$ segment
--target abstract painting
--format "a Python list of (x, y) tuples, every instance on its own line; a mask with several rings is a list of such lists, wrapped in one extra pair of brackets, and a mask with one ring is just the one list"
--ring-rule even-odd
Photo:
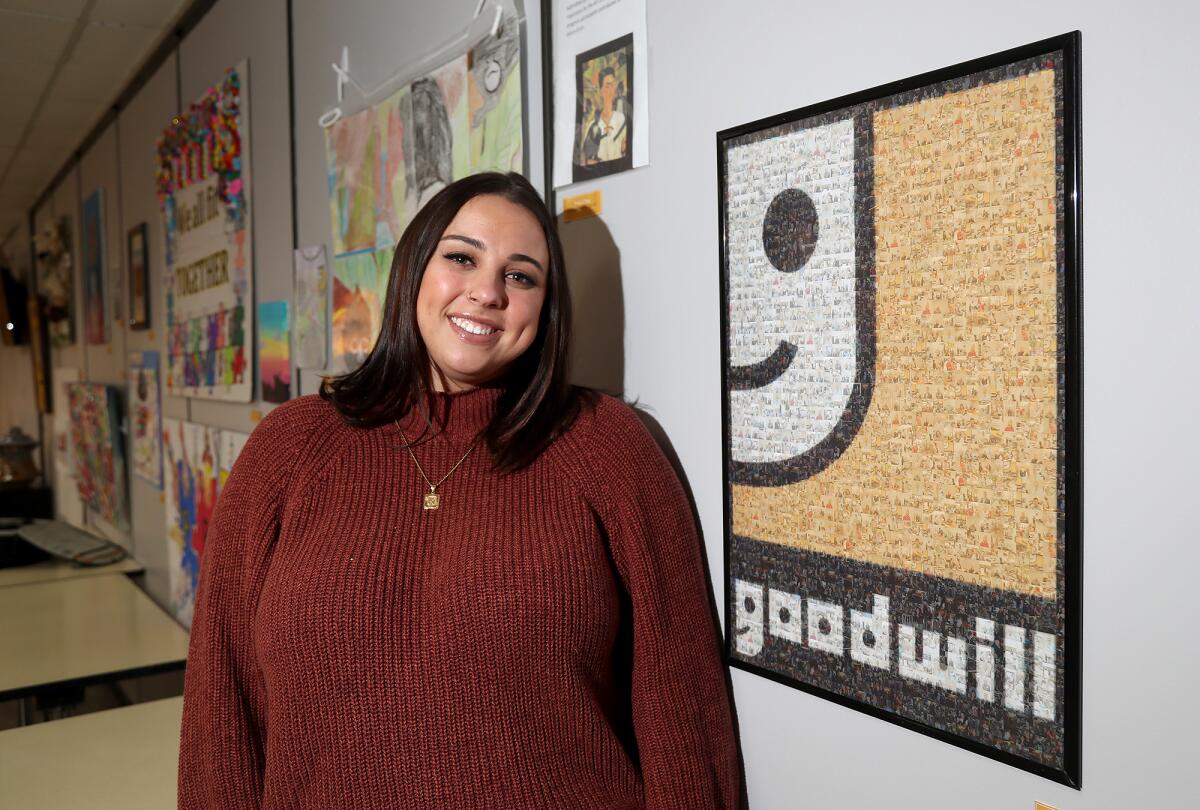
[(1080, 786), (1080, 414), (1078, 216), (1078, 33), (1067, 35), (720, 132), (717, 137), (721, 220), (727, 646), (731, 664), (1073, 786)]
[(289, 349), (288, 301), (272, 301), (259, 303), (259, 362), (263, 401), (274, 403), (286, 402), (290, 397), (290, 385), (291, 379)]
[(161, 402), (159, 379), (159, 354), (156, 350), (130, 354), (129, 360), (128, 377), (132, 468), (134, 473), (157, 489), (162, 488), (162, 447)]
[(68, 387), (68, 404), (71, 422), (71, 437), (74, 457), (76, 484), (80, 500), (103, 520), (122, 531), (129, 529), (125, 449), (121, 428), (121, 405), (119, 388), (89, 383), (70, 383)]
[(164, 373), (168, 395), (250, 402), (252, 395), (253, 278), (251, 229), (249, 99), (246, 63), (228, 70), (221, 81), (212, 86), (165, 130), (157, 145), (157, 195), (165, 232), (166, 272), (164, 277), (167, 349)]
[(104, 210), (102, 189), (97, 189), (83, 202), (81, 219), (82, 225), (81, 233), (82, 271), (84, 287), (84, 309), (85, 339), (88, 344), (104, 344), (108, 342), (108, 331), (105, 289), (105, 267)]
[(294, 325), (293, 330), (294, 363), (298, 368), (322, 369), (327, 361), (329, 298), (329, 268), (324, 244), (299, 248), (294, 251), (294, 276), (293, 299)]

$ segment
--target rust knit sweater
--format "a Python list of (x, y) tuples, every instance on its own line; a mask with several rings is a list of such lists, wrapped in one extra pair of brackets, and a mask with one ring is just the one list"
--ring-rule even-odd
[[(529, 467), (512, 475), (497, 475), (482, 444), (440, 488), (441, 509), (423, 511), (425, 487), (394, 425), (368, 430), (347, 427), (331, 405), (310, 395), (276, 408), (254, 431), (221, 494), (205, 549), (187, 667), (179, 781), (181, 808), (722, 808), (738, 806), (740, 775), (723, 672), (694, 523), (678, 478), (635, 414), (620, 401), (605, 396)], [(413, 442), (416, 456), (435, 482), (458, 460), (495, 408), (497, 391), (482, 389), (438, 398), (449, 415), (446, 430)], [(415, 411), (400, 423), (412, 440), (428, 422)]]

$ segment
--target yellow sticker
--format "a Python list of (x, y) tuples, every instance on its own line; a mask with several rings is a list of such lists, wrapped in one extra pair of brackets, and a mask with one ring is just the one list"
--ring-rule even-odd
[(252, 423), (255, 424), (259, 423), (261, 420), (263, 415), (260, 409), (252, 409), (250, 412), (250, 418)]
[(160, 493), (159, 498), (160, 505), (165, 503), (165, 493)]
[(595, 190), (587, 193), (569, 197), (564, 197), (563, 206), (563, 222), (570, 222), (590, 217), (598, 216), (602, 211), (602, 196), (600, 190)]
[(1058, 809), (1049, 805), (1039, 802), (1035, 801), (1035, 805), (1034, 810), (1056, 810)]

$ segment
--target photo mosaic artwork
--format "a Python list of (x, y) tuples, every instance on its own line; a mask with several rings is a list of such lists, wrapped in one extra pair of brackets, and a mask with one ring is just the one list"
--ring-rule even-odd
[(724, 341), (728, 648), (733, 664), (1066, 783), (1078, 786), (1078, 396), (1075, 180), (1077, 35), (1069, 35), (719, 133)]

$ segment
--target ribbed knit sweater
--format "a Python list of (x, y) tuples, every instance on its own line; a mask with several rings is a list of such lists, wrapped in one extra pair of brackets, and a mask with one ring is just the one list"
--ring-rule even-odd
[[(255, 430), (235, 465), (218, 503), (203, 557), (186, 676), (179, 781), (180, 808), (675, 808), (693, 810), (738, 806), (740, 774), (723, 670), (694, 521), (676, 474), (634, 413), (620, 401), (603, 396), (531, 465), (515, 474), (499, 475), (481, 443), (440, 488), (440, 509), (423, 510), (426, 486), (393, 425), (366, 430), (347, 426), (330, 404), (310, 395), (276, 408)], [(429, 421), (416, 410), (400, 422), (428, 476), (436, 482), (459, 459), (496, 408), (497, 390), (438, 396), (449, 417), (446, 427), (417, 439)]]

